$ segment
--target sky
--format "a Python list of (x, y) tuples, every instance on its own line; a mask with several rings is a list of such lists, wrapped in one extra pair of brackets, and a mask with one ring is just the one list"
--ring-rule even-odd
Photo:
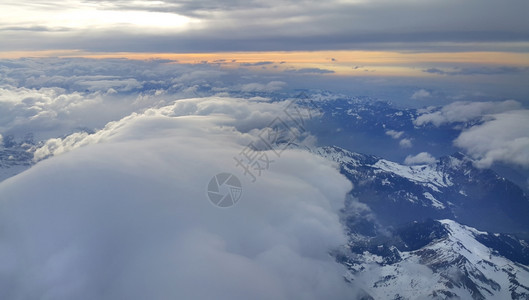
[[(393, 1), (381, 0), (283, 1), (155, 1), (39, 0), (26, 2), (4, 1), (0, 2), (0, 58), (41, 57), (74, 57), (152, 59), (167, 59), (186, 64), (211, 64), (223, 68), (245, 68), (267, 73), (283, 73), (316, 77), (322, 88), (340, 89), (385, 99), (392, 97), (410, 106), (408, 95), (399, 95), (403, 87), (417, 91), (423, 89), (431, 95), (430, 99), (437, 104), (445, 104), (435, 100), (467, 96), (474, 100), (480, 95), (489, 100), (514, 99), (526, 104), (529, 91), (525, 84), (529, 76), (529, 21), (526, 17), (529, 2), (521, 0), (496, 1), (492, 0), (447, 1), (435, 0), (422, 1), (410, 0)], [(386, 80), (385, 88), (375, 95), (372, 87), (363, 89), (364, 81), (355, 78)]]
[[(346, 193), (354, 188), (332, 163), (306, 151), (287, 149), (255, 183), (232, 160), (246, 148), (274, 118), (282, 115), (291, 96), (309, 88), (316, 98), (331, 90), (328, 102), (345, 95), (392, 101), (396, 107), (421, 107), (409, 128), (386, 128), (382, 135), (387, 145), (405, 154), (400, 162), (411, 165), (437, 162), (437, 153), (426, 152), (412, 134), (425, 128), (454, 129), (447, 143), (476, 159), (478, 166), (489, 167), (498, 162), (529, 173), (529, 85), (529, 3), (525, 0), (415, 0), (245, 1), (241, 0), (123, 1), (74, 0), (0, 1), (0, 141), (33, 137), (34, 165), (23, 173), (0, 182), (0, 299), (74, 299), (217, 298), (244, 299), (261, 297), (265, 299), (349, 299), (359, 290), (343, 281), (344, 268), (328, 254), (348, 243), (339, 215)], [(238, 174), (243, 186), (243, 198), (233, 207), (222, 210), (208, 202), (206, 191), (210, 178), (223, 171)], [(298, 137), (307, 146), (317, 145), (317, 137), (306, 131)]]
[[(0, 2), (0, 37), (3, 41), (0, 47), (0, 57), (14, 57), (28, 55), (112, 55), (144, 57), (173, 54), (189, 54), (174, 56), (185, 61), (212, 61), (220, 59), (236, 59), (252, 63), (251, 55), (238, 52), (260, 52), (261, 60), (313, 63), (343, 74), (353, 74), (366, 65), (377, 66), (383, 74), (403, 74), (402, 66), (425, 63), (476, 63), (523, 68), (529, 67), (529, 22), (526, 17), (529, 4), (522, 0), (496, 1), (442, 1), (438, 0), (418, 1), (413, 0), (391, 1), (377, 0), (289, 1), (89, 1), (58, 1), (48, 0), (27, 2), (5, 1)], [(209, 54), (209, 59), (202, 58), (196, 53)], [(420, 74), (409, 70), (408, 74)], [(496, 72), (494, 68), (485, 72)], [(286, 51), (295, 53), (276, 53)]]
[(376, 0), (286, 1), (214, 1), (210, 0), (192, 1), (119, 1), (77, 0), (59, 1), (47, 0), (21, 3), (16, 1), (2, 1), (2, 19), (0, 25), (4, 51), (35, 50), (70, 50), (75, 49), (96, 52), (155, 52), (178, 53), (253, 51), (361, 50), (462, 51), (527, 51), (529, 21), (525, 18), (529, 5), (523, 0), (496, 1), (490, 0), (449, 1), (431, 0), (426, 1), (404, 0), (398, 1)]

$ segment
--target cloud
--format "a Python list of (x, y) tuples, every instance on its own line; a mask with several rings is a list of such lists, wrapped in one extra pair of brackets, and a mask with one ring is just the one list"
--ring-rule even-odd
[[(53, 138), (48, 140), (34, 152), (35, 160), (41, 160), (50, 156), (57, 155), (88, 145), (105, 142), (114, 138), (121, 133), (121, 128), (138, 119), (142, 119), (146, 116), (150, 116), (179, 117), (192, 115), (201, 116), (224, 116), (215, 119), (218, 125), (234, 127), (239, 131), (244, 133), (248, 133), (265, 127), (275, 118), (282, 115), (286, 103), (282, 102), (253, 101), (249, 102), (248, 99), (238, 98), (216, 97), (206, 97), (202, 98), (184, 99), (175, 101), (173, 104), (160, 108), (151, 108), (140, 114), (134, 113), (117, 121), (110, 122), (103, 128), (94, 133), (90, 134), (85, 132), (77, 132), (62, 138)], [(198, 130), (195, 134), (201, 134)]]
[(34, 133), (37, 140), (61, 137), (84, 128), (90, 131), (102, 128), (107, 123), (113, 120), (118, 120), (134, 112), (141, 112), (149, 108), (167, 105), (177, 99), (209, 96), (219, 94), (226, 95), (257, 92), (272, 92), (280, 90), (288, 86), (285, 81), (278, 80), (277, 76), (256, 76), (247, 70), (222, 70), (217, 66), (175, 64), (167, 60), (146, 60), (106, 59), (102, 60), (77, 58), (67, 59), (47, 58), (49, 59), (21, 59), (0, 61), (0, 112), (0, 134), (22, 136), (29, 132)]
[[(226, 1), (221, 4), (214, 0), (192, 1), (102, 1), (71, 2), (61, 7), (62, 2), (51, 0), (45, 6), (27, 5), (22, 8), (10, 3), (2, 3), (0, 11), (10, 11), (9, 15), (2, 19), (5, 29), (0, 31), (0, 38), (4, 41), (6, 50), (37, 49), (78, 49), (107, 52), (118, 51), (147, 52), (160, 51), (164, 52), (243, 51), (361, 49), (444, 49), (454, 43), (467, 50), (490, 50), (492, 44), (502, 44), (513, 49), (517, 47), (516, 43), (526, 43), (529, 25), (524, 14), (528, 8), (527, 2), (520, 0), (510, 0), (507, 6), (497, 2), (472, 0), (463, 2), (452, 0), (447, 1), (433, 0), (426, 4), (415, 1), (404, 1), (397, 3), (385, 0), (365, 1), (348, 1), (334, 0), (324, 3), (314, 0), (304, 1), (302, 6), (299, 1)], [(8, 28), (30, 28), (39, 29), (24, 32), (26, 38), (22, 39), (19, 33)], [(68, 30), (68, 34), (55, 31), (58, 29)], [(429, 24), (418, 29), (416, 24)], [(63, 29), (64, 24), (69, 24), (69, 28)]]
[(457, 68), (453, 71), (446, 71), (436, 68), (431, 68), (423, 70), (423, 72), (434, 74), (445, 75), (495, 75), (514, 74), (523, 72), (528, 70), (528, 68), (524, 68), (508, 66), (493, 67), (489, 67), (481, 66), (483, 67), (463, 68)]
[(477, 159), (480, 166), (489, 167), (495, 162), (501, 162), (529, 168), (529, 130), (529, 110), (523, 109), (519, 110), (514, 110), (493, 114), (490, 120), (465, 130), (461, 134), (454, 142), (456, 146), (464, 149), (472, 156)]
[(251, 83), (245, 84), (241, 86), (241, 91), (246, 92), (271, 92), (283, 89), (286, 85), (286, 83), (282, 81), (272, 81), (270, 82), (265, 84), (259, 83)]
[(108, 79), (96, 80), (81, 80), (76, 83), (84, 87), (89, 90), (102, 90), (100, 89), (106, 90), (111, 89), (115, 91), (120, 91), (127, 92), (141, 89), (142, 85), (136, 79), (132, 78), (126, 79), (114, 79), (106, 80)]
[(0, 31), (26, 31), (47, 32), (67, 31), (70, 29), (66, 28), (54, 27), (54, 28), (42, 26), (9, 26), (7, 27), (0, 27)]
[(422, 99), (431, 97), (431, 93), (428, 91), (424, 89), (420, 89), (420, 90), (415, 91), (411, 97), (413, 99)]
[(262, 62), (250, 63), (241, 63), (238, 65), (243, 66), (260, 66), (274, 64), (274, 62), (270, 61), (260, 61)]
[(403, 138), (405, 139), (400, 140), (399, 145), (400, 147), (405, 148), (411, 148), (413, 146), (412, 141), (412, 140), (408, 138)]
[(527, 130), (529, 126), (529, 110), (523, 108), (519, 102), (512, 100), (508, 100), (500, 102), (454, 102), (439, 109), (431, 108), (425, 110), (413, 123), (418, 126), (423, 126), (431, 123), (435, 126), (464, 122), (469, 123), (458, 129), (462, 131), (454, 141), (454, 145), (464, 150), (477, 161), (478, 166), (489, 167), (496, 162), (500, 162), (529, 168), (529, 134)]
[(309, 74), (328, 74), (335, 73), (335, 71), (326, 69), (316, 68), (304, 68), (300, 69), (289, 69), (284, 72), (290, 73)]
[(0, 131), (6, 133), (16, 133), (23, 135), (34, 130), (42, 132), (54, 132), (58, 128), (66, 126), (74, 126), (71, 122), (67, 125), (69, 116), (74, 115), (85, 109), (100, 102), (100, 97), (95, 95), (85, 98), (78, 92), (68, 93), (59, 88), (43, 88), (39, 89), (15, 88), (4, 88), (0, 87), (0, 109), (2, 112), (0, 119)]
[(457, 122), (468, 122), (473, 120), (480, 119), (489, 114), (499, 113), (517, 109), (518, 109), (522, 106), (519, 102), (512, 100), (508, 100), (500, 102), (454, 102), (443, 107), (439, 110), (432, 112), (426, 112), (417, 117), (413, 124), (421, 126), (431, 123), (437, 127), (446, 124)]
[(414, 156), (410, 155), (408, 155), (405, 159), (404, 164), (409, 165), (427, 164), (431, 164), (436, 162), (436, 159), (430, 153), (426, 152), (422, 152)]
[[(304, 151), (286, 150), (255, 184), (236, 166), (233, 159), (252, 138), (253, 133), (239, 131), (235, 125), (249, 129), (277, 115), (283, 103), (265, 103), (236, 99), (207, 98), (176, 101), (171, 105), (136, 113), (108, 125), (98, 132), (77, 137), (68, 150), (40, 162), (27, 171), (0, 183), (0, 225), (3, 229), (0, 238), (0, 294), (2, 299), (27, 298), (78, 299), (134, 299), (157, 298), (208, 299), (216, 298), (243, 299), (349, 299), (355, 295), (350, 285), (343, 280), (344, 268), (328, 254), (330, 250), (347, 242), (338, 213), (351, 186), (332, 163)], [(229, 172), (239, 177), (243, 185), (243, 198), (233, 207), (221, 210), (209, 203), (206, 194), (207, 181), (219, 172)], [(66, 145), (67, 138), (56, 143)]]
[(431, 68), (423, 70), (423, 72), (434, 74), (436, 74), (445, 75), (446, 73), (446, 72), (440, 69), (436, 68)]
[(384, 133), (387, 135), (393, 138), (394, 139), (398, 139), (405, 133), (402, 131), (388, 130)]

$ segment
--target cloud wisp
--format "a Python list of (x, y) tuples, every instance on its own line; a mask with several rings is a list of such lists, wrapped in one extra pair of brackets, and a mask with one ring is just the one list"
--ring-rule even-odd
[(423, 70), (423, 72), (434, 74), (443, 75), (496, 75), (513, 74), (517, 74), (523, 72), (525, 72), (529, 69), (511, 66), (502, 66), (500, 67), (475, 67), (471, 68), (467, 67), (463, 68), (457, 68), (453, 70), (448, 71), (437, 68), (431, 68)]
[(415, 155), (408, 155), (405, 159), (404, 164), (409, 165), (429, 164), (437, 162), (436, 161), (436, 159), (430, 153), (426, 152), (422, 152)]

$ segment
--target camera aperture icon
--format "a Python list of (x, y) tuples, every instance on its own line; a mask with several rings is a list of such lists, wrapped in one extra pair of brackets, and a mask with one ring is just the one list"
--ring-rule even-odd
[(234, 175), (230, 173), (220, 173), (211, 178), (208, 185), (207, 192), (208, 197), (212, 204), (218, 207), (229, 207), (235, 205), (240, 199), (242, 195), (242, 186), (240, 180)]

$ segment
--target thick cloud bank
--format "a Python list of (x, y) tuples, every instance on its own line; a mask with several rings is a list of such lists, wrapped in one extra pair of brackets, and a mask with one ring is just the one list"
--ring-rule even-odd
[(529, 23), (525, 15), (529, 8), (526, 0), (490, 1), (468, 0), (463, 2), (454, 0), (432, 0), (425, 2), (409, 0), (396, 1), (380, 0), (331, 0), (323, 2), (314, 0), (228, 1), (201, 0), (197, 1), (167, 0), (154, 1), (140, 0), (133, 1), (71, 0), (66, 1), (48, 0), (44, 1), (33, 1), (22, 6), (12, 2), (0, 3), (0, 10), (5, 11), (0, 24), (0, 37), (4, 42), (3, 49), (14, 51), (20, 50), (73, 49), (106, 52), (153, 52), (254, 51), (271, 50), (364, 49), (377, 50), (391, 48), (416, 50), (419, 46), (424, 49), (444, 48), (458, 43), (472, 51), (481, 50), (491, 51), (491, 44), (501, 42), (516, 49), (517, 44), (526, 49)]
[(529, 110), (523, 108), (519, 102), (511, 100), (501, 102), (455, 102), (447, 105), (435, 111), (428, 111), (419, 116), (415, 121), (415, 125), (422, 126), (430, 123), (436, 126), (447, 124), (457, 124), (458, 128), (463, 128), (460, 134), (454, 141), (454, 145), (461, 148), (478, 160), (478, 166), (489, 167), (495, 162), (506, 163), (523, 167), (529, 169)]
[[(83, 139), (92, 139), (81, 147), (68, 148), (61, 154), (42, 161), (27, 171), (0, 183), (0, 299), (352, 299), (355, 295), (342, 277), (344, 270), (327, 252), (347, 242), (337, 213), (343, 203), (344, 195), (352, 187), (331, 163), (306, 152), (286, 150), (254, 184), (237, 168), (233, 159), (251, 139), (250, 133), (243, 133), (228, 123), (246, 124), (250, 132), (250, 112), (260, 105), (263, 119), (273, 110), (272, 104), (247, 102), (245, 111), (242, 100), (212, 99), (190, 100), (126, 117)], [(220, 172), (229, 172), (239, 177), (243, 186), (243, 198), (233, 207), (221, 209), (211, 204), (206, 195), (207, 184), (211, 177)]]
[(414, 121), (415, 125), (421, 126), (430, 123), (436, 126), (440, 126), (444, 124), (448, 124), (456, 122), (468, 122), (482, 117), (486, 115), (508, 111), (521, 108), (521, 104), (519, 102), (512, 100), (508, 100), (501, 102), (453, 102), (441, 108), (440, 110), (432, 112), (428, 112), (421, 115)]
[(465, 149), (472, 155), (479, 158), (479, 163), (483, 166), (488, 167), (496, 161), (506, 162), (522, 166), (529, 168), (529, 110), (516, 110), (493, 115), (493, 119), (480, 125), (474, 126), (467, 130), (463, 131), (459, 137), (453, 142), (457, 146)]

